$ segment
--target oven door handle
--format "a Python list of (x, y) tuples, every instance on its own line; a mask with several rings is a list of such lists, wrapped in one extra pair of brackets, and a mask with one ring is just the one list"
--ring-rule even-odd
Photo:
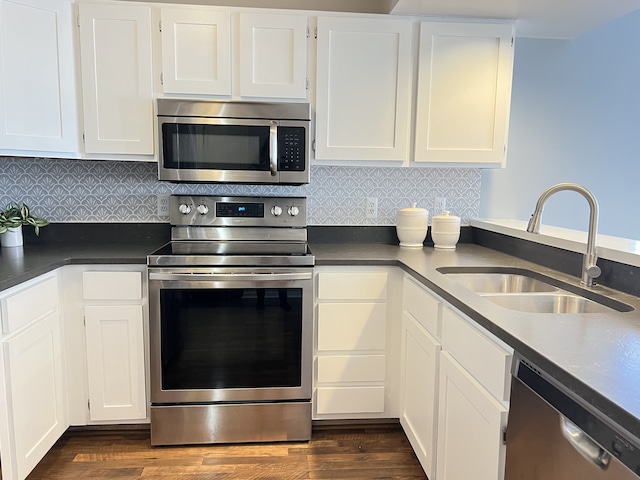
[(270, 171), (272, 176), (277, 175), (277, 171), (278, 165), (277, 166), (278, 150), (278, 139), (277, 141), (278, 133), (278, 129), (276, 121), (272, 121), (270, 127)]
[(149, 272), (149, 280), (174, 281), (274, 281), (297, 280), (308, 280), (312, 278), (312, 272), (286, 273), (226, 273), (222, 274), (218, 273), (199, 273), (195, 274), (183, 273), (159, 273)]

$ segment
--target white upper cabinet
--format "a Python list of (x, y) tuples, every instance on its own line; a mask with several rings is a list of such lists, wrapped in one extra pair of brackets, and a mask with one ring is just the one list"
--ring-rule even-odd
[(150, 155), (154, 153), (154, 120), (152, 61), (151, 8), (144, 6), (81, 3), (79, 7), (82, 85), (84, 108), (85, 154), (119, 154)]
[(1, 0), (0, 5), (0, 150), (5, 151), (13, 150), (39, 152), (76, 152), (78, 148), (78, 128), (77, 124), (72, 17), (70, 3), (62, 0)]
[(204, 9), (183, 9), (161, 8), (163, 84), (163, 93), (190, 94), (231, 95), (231, 32), (230, 13), (223, 11)]
[(239, 17), (240, 39), (239, 51), (240, 73), (240, 97), (275, 97), (297, 99), (307, 99), (307, 17), (302, 15), (284, 15), (241, 13)]
[(513, 33), (511, 24), (461, 23), (441, 23), (423, 22), (420, 29), (419, 72), (417, 95), (415, 143), (415, 162), (469, 163), (502, 166), (505, 158), (510, 104), (513, 61)]
[(319, 17), (317, 38), (316, 160), (394, 161), (404, 162), (408, 155), (408, 127), (409, 129), (412, 68), (411, 39), (412, 21), (401, 19), (375, 18)]

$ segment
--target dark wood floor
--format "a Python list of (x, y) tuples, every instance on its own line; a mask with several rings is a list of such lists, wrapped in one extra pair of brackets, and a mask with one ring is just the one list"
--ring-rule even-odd
[(150, 448), (149, 431), (95, 431), (67, 432), (28, 477), (28, 480), (116, 479), (121, 480), (172, 480), (271, 479), (275, 480), (328, 479), (332, 480), (347, 479), (385, 480), (390, 479), (427, 479), (402, 430), (397, 426), (385, 427), (314, 429), (311, 442)]

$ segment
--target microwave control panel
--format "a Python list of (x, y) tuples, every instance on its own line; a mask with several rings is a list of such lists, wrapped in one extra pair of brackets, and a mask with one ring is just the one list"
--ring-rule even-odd
[(305, 154), (306, 150), (305, 145), (305, 127), (281, 127), (278, 127), (278, 171), (305, 171)]

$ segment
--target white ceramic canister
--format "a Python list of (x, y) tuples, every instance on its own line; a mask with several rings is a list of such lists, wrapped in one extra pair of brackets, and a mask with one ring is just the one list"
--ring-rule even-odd
[(460, 236), (460, 217), (449, 215), (450, 212), (445, 210), (442, 215), (432, 217), (432, 222), (431, 235), (436, 249), (455, 249)]
[(417, 208), (415, 202), (411, 202), (410, 207), (399, 209), (397, 213), (397, 219), (396, 228), (397, 234), (401, 247), (421, 248), (426, 237), (428, 228), (428, 211), (423, 208)]

